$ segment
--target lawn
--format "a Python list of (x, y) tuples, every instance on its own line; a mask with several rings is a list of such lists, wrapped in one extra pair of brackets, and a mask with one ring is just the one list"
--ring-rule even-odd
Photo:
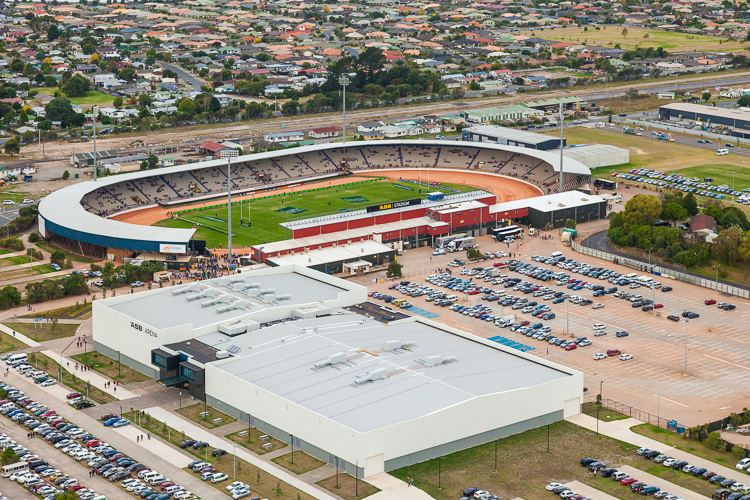
[(22, 202), (23, 199), (28, 198), (32, 198), (29, 193), (20, 191), (16, 191), (12, 189), (0, 189), (0, 199), (5, 200), (11, 200), (18, 204)]
[[(460, 498), (462, 489), (472, 486), (487, 490), (503, 498), (521, 497), (526, 498), (545, 498), (550, 495), (544, 488), (549, 481), (565, 482), (578, 480), (619, 498), (631, 499), (642, 498), (614, 481), (597, 477), (579, 464), (580, 457), (590, 456), (616, 467), (626, 464), (649, 472), (660, 477), (667, 477), (676, 484), (693, 489), (710, 497), (712, 490), (708, 483), (683, 473), (671, 478), (673, 470), (661, 466), (652, 470), (648, 469), (650, 463), (635, 454), (636, 446), (603, 436), (564, 421), (549, 425), (549, 450), (548, 454), (548, 427), (543, 427), (505, 438), (497, 441), (497, 467), (495, 467), (495, 443), (489, 443), (445, 456), (438, 462), (438, 458), (393, 471), (393, 475), (403, 480), (414, 478), (414, 484), (436, 498)], [(440, 466), (440, 483), (443, 488), (438, 488), (438, 470)]]
[(707, 446), (702, 442), (690, 440), (684, 438), (674, 432), (645, 423), (631, 427), (632, 431), (663, 443), (668, 446), (687, 452), (727, 467), (733, 468), (738, 460), (735, 456), (728, 452), (721, 450), (716, 450)]
[(12, 351), (22, 350), (28, 348), (28, 346), (19, 340), (10, 335), (0, 332), (0, 353), (4, 353)]
[(119, 381), (123, 385), (149, 380), (148, 377), (133, 369), (99, 352), (94, 351), (86, 353), (80, 353), (71, 357), (81, 363), (90, 367), (94, 370), (111, 379)]
[(13, 266), (23, 264), (28, 264), (32, 262), (29, 257), (25, 255), (20, 255), (16, 256), (0, 258), (0, 267)]
[[(268, 436), (263, 440), (261, 440), (261, 436), (267, 436), (263, 432), (253, 427), (245, 430), (232, 433), (225, 436), (228, 439), (242, 446), (259, 455), (280, 449), (286, 446), (286, 443), (270, 436)], [(273, 445), (267, 449), (263, 448), (264, 443)]]
[(629, 416), (608, 408), (600, 404), (593, 402), (587, 402), (583, 404), (582, 412), (593, 417), (597, 418), (602, 421), (612, 421), (630, 418)]
[[(428, 192), (439, 188), (402, 182), (395, 182), (377, 179), (329, 187), (312, 187), (308, 190), (262, 197), (246, 201), (233, 203), (232, 220), (233, 244), (237, 246), (247, 246), (290, 238), (290, 231), (279, 224), (284, 222), (323, 215), (358, 210), (368, 206), (388, 201), (397, 201), (425, 197)], [(227, 238), (227, 222), (226, 204), (219, 203), (215, 206), (174, 212), (180, 219), (166, 219), (155, 224), (162, 227), (183, 228), (198, 227), (195, 238), (206, 240), (209, 248), (221, 248), (226, 246)], [(450, 186), (460, 191), (475, 190), (470, 186)], [(240, 209), (245, 223), (241, 224)], [(252, 225), (247, 225), (248, 216)]]
[[(111, 106), (114, 96), (95, 90), (90, 90), (84, 96), (68, 98), (73, 105), (88, 105)], [(57, 92), (62, 93), (57, 87), (41, 87), (36, 89), (35, 90), (40, 94), (46, 94), (53, 97)]]
[[(236, 421), (236, 419), (202, 403), (197, 403), (192, 405), (183, 407), (175, 411), (188, 419), (209, 429), (219, 427)], [(217, 418), (221, 418), (221, 423), (216, 424), (212, 421)], [(208, 414), (205, 416), (201, 415), (204, 411)]]
[[(236, 477), (234, 476), (233, 455), (229, 453), (222, 457), (213, 457), (209, 451), (188, 449), (184, 450), (197, 458), (212, 463), (217, 470), (228, 475), (231, 480), (216, 484), (208, 483), (226, 495), (225, 486), (231, 481), (238, 480), (250, 485), (253, 493), (269, 499), (280, 499), (284, 498), (301, 500), (314, 499), (309, 495), (300, 491), (270, 474), (239, 458), (236, 459)], [(167, 442), (177, 447), (181, 441), (189, 437), (183, 432), (173, 429), (144, 412), (140, 427)], [(123, 415), (135, 425), (138, 420), (137, 412), (130, 412)], [(195, 476), (194, 472), (187, 470), (191, 475)]]
[(101, 404), (105, 404), (114, 401), (114, 397), (107, 393), (72, 374), (63, 368), (62, 371), (62, 381), (60, 381), (60, 364), (46, 355), (34, 352), (29, 354), (29, 360), (31, 365), (37, 368), (45, 371), (63, 385), (68, 387), (73, 391), (78, 392), (86, 396), (90, 399)]
[(738, 41), (723, 39), (719, 37), (631, 27), (627, 27), (627, 31), (623, 34), (623, 28), (618, 26), (610, 26), (597, 29), (590, 27), (585, 32), (583, 28), (573, 27), (533, 30), (521, 34), (528, 36), (540, 37), (546, 39), (612, 47), (618, 44), (622, 49), (631, 50), (637, 47), (661, 47), (670, 52), (701, 51), (729, 51), (748, 48), (748, 44)]
[(73, 336), (80, 325), (78, 324), (69, 324), (45, 322), (32, 323), (18, 322), (5, 322), (4, 325), (38, 342), (43, 342)]
[(273, 462), (299, 475), (318, 468), (326, 464), (324, 462), (301, 451), (296, 451), (292, 454), (291, 452), (287, 454), (276, 457), (272, 459)]
[(20, 317), (24, 318), (36, 318), (40, 317), (45, 318), (68, 319), (87, 319), (91, 316), (92, 308), (91, 302), (85, 302), (85, 303), (68, 306), (45, 311), (37, 312)]
[(750, 188), (750, 168), (744, 168), (729, 164), (708, 164), (704, 165), (679, 169), (672, 172), (690, 177), (704, 178), (709, 177), (713, 178), (713, 184), (724, 184), (730, 186), (734, 186), (734, 189), (741, 190), (745, 188)]
[(380, 490), (370, 484), (365, 482), (361, 479), (358, 480), (349, 474), (340, 473), (317, 482), (318, 485), (340, 497), (349, 500), (360, 498), (364, 498), (379, 492)]
[(3, 271), (0, 268), (0, 280), (8, 280), (50, 273), (55, 271), (48, 264), (44, 264), (31, 267), (18, 268), (11, 270)]
[(35, 245), (51, 254), (56, 251), (59, 251), (65, 254), (65, 258), (69, 259), (73, 262), (86, 263), (93, 263), (98, 261), (98, 259), (83, 256), (76, 254), (45, 241), (36, 242)]
[[(712, 150), (693, 146), (666, 142), (653, 139), (648, 136), (648, 131), (644, 131), (642, 136), (629, 135), (605, 129), (599, 129), (583, 127), (570, 127), (565, 129), (565, 136), (569, 144), (589, 144), (593, 143), (610, 144), (614, 146), (630, 149), (630, 164), (606, 168), (596, 168), (593, 173), (598, 176), (616, 171), (624, 171), (634, 168), (651, 168), (657, 170), (667, 170), (671, 171), (691, 167), (716, 165), (716, 153)], [(730, 155), (722, 158), (722, 164), (734, 167), (738, 170), (742, 168), (744, 157), (737, 155)], [(551, 135), (556, 135), (560, 133), (549, 130), (544, 132)]]

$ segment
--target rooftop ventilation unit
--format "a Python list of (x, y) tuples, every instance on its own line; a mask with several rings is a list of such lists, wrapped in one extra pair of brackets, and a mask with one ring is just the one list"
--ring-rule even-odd
[(338, 352), (330, 355), (323, 360), (313, 363), (314, 368), (321, 368), (334, 365), (339, 363), (343, 363), (347, 361), (347, 356), (345, 352)]
[(209, 290), (205, 290), (200, 292), (189, 295), (188, 294), (185, 298), (186, 301), (190, 302), (204, 298), (207, 298), (212, 296), (213, 295)]
[(234, 302), (217, 307), (215, 310), (218, 313), (228, 312), (233, 310), (242, 308), (244, 303), (244, 301), (240, 300)]
[(216, 358), (219, 359), (226, 359), (232, 356), (231, 355), (228, 351), (222, 350), (220, 350), (216, 352)]
[(242, 334), (247, 332), (247, 324), (240, 321), (229, 323), (219, 325), (218, 330), (219, 332), (229, 336), (234, 336)]
[(417, 359), (417, 361), (427, 367), (434, 367), (443, 364), (447, 364), (458, 361), (454, 356), (432, 355), (423, 358)]
[(228, 282), (233, 284), (237, 283), (241, 283), (244, 282), (244, 276), (239, 275), (235, 275), (235, 276), (229, 278)]
[(275, 288), (270, 288), (266, 289), (261, 289), (258, 291), (259, 295), (264, 295), (275, 294), (276, 290)]
[(384, 343), (382, 347), (382, 351), (393, 351), (401, 349), (407, 350), (415, 346), (415, 342), (411, 341), (389, 340)]
[(216, 296), (200, 302), (200, 306), (203, 307), (207, 307), (212, 305), (226, 302), (228, 299), (228, 297), (223, 295), (218, 295)]
[(229, 346), (228, 346), (226, 350), (230, 353), (232, 354), (236, 354), (240, 352), (241, 350), (242, 349), (238, 346), (233, 344)]
[(172, 290), (171, 294), (175, 296), (180, 295), (182, 295), (187, 293), (196, 292), (202, 290), (203, 287), (200, 285), (189, 285), (187, 286), (182, 287)]
[(280, 294), (276, 296), (276, 300), (278, 301), (282, 301), (289, 300), (292, 298), (292, 294), (287, 294)]
[(387, 373), (385, 368), (377, 368), (364, 374), (356, 376), (354, 380), (354, 384), (360, 385), (379, 380), (383, 380), (387, 378)]

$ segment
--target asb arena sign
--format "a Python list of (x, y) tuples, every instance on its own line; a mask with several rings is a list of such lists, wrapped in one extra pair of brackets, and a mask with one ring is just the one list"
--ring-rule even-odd
[(419, 198), (413, 199), (394, 202), (380, 204), (366, 207), (366, 212), (371, 213), (394, 209), (406, 207), (411, 206), (421, 205), (422, 200)]

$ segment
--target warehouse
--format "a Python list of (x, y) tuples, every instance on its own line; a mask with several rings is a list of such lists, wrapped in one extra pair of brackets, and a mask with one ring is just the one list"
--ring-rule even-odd
[(566, 148), (564, 152), (566, 158), (574, 159), (580, 162), (592, 170), (603, 167), (627, 164), (631, 160), (628, 148), (622, 148), (606, 144), (577, 144)]
[(666, 105), (660, 106), (659, 111), (660, 119), (668, 121), (673, 120), (688, 120), (699, 123), (705, 126), (710, 127), (722, 126), (727, 128), (732, 136), (743, 138), (750, 138), (750, 108), (729, 109), (703, 105), (687, 103), (672, 103)]
[(308, 267), (325, 273), (332, 274), (345, 272), (350, 275), (354, 275), (370, 271), (373, 266), (381, 266), (390, 262), (395, 258), (396, 250), (392, 247), (373, 240), (365, 240), (343, 245), (305, 251), (300, 253), (291, 253), (283, 256), (273, 257), (266, 260), (269, 265), (279, 266), (283, 265), (296, 264)]
[[(560, 144), (560, 139), (553, 136), (542, 134), (506, 127), (486, 125), (480, 125), (462, 129), (462, 140), (467, 141), (488, 143), (522, 147), (545, 151), (559, 148)], [(565, 139), (562, 144), (566, 144)]]
[(367, 288), (297, 265), (284, 265), (196, 283), (94, 301), (93, 335), (97, 349), (170, 386), (177, 386), (224, 412), (310, 454), (362, 478), (391, 470), (564, 419), (579, 412), (583, 391), (582, 373), (429, 320), (393, 314), (373, 314), (374, 304), (367, 304)]
[[(542, 229), (547, 228), (560, 228), (565, 226), (566, 220), (571, 219), (578, 223), (607, 218), (607, 200), (602, 196), (586, 194), (580, 191), (567, 191), (529, 199), (519, 200), (496, 204), (490, 207), (490, 213), (497, 219), (514, 219), (531, 227)], [(512, 216), (505, 215), (516, 213)]]
[(532, 118), (544, 118), (544, 111), (533, 109), (523, 105), (509, 105), (506, 106), (476, 109), (466, 111), (461, 113), (466, 122), (480, 124), (486, 124), (494, 122), (513, 122), (526, 121)]

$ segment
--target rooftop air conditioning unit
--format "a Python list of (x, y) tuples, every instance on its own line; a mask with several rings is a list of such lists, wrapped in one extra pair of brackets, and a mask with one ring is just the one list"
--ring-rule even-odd
[(276, 291), (276, 289), (274, 288), (270, 288), (266, 289), (260, 289), (259, 292), (260, 295), (274, 294)]
[(200, 302), (200, 306), (203, 307), (207, 307), (216, 304), (226, 302), (227, 298), (228, 297), (221, 295), (217, 295), (219, 296), (216, 296)]
[(387, 373), (385, 368), (378, 368), (376, 369), (365, 373), (365, 374), (357, 376), (354, 380), (355, 384), (361, 385), (366, 383), (373, 382), (379, 380), (383, 380), (387, 378)]
[(280, 301), (285, 300), (289, 300), (293, 297), (292, 296), (291, 294), (280, 294), (276, 296), (276, 300)]
[(232, 356), (231, 355), (229, 352), (222, 350), (216, 352), (216, 358), (219, 359), (226, 359)]
[(345, 352), (338, 352), (330, 355), (323, 360), (313, 363), (314, 367), (318, 368), (322, 368), (327, 366), (331, 366), (336, 364), (345, 362), (347, 358)]
[(172, 295), (176, 295), (175, 296), (198, 291), (202, 289), (202, 286), (198, 285), (187, 285), (189, 286), (180, 287), (171, 291)]
[(186, 296), (185, 299), (186, 301), (190, 302), (204, 298), (208, 298), (212, 295), (207, 291), (204, 291), (197, 293)]
[(214, 310), (218, 313), (228, 312), (229, 311), (241, 308), (242, 307), (241, 305), (243, 301), (236, 301), (229, 304), (226, 304), (218, 307)]
[(246, 333), (247, 329), (247, 324), (241, 321), (237, 321), (232, 323), (227, 323), (219, 325), (218, 330), (219, 332), (224, 334), (230, 336), (230, 337)]
[(457, 361), (454, 356), (432, 355), (416, 360), (427, 367), (432, 367)]
[(382, 348), (383, 351), (393, 351), (399, 349), (407, 349), (416, 345), (413, 341), (390, 340), (385, 342)]

